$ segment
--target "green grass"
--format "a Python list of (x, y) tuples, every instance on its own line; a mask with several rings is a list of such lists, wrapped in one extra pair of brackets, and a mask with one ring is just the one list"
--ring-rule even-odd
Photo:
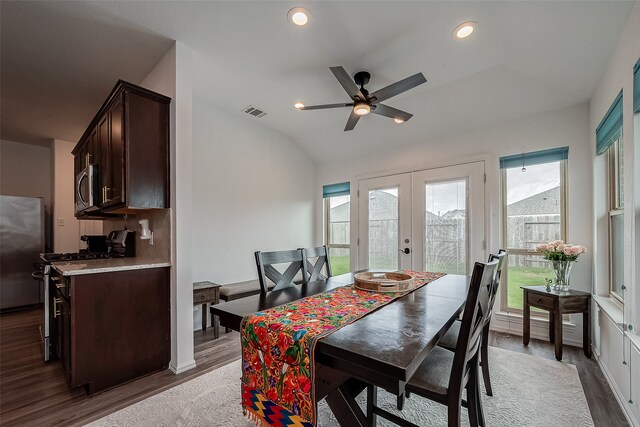
[(545, 285), (545, 278), (553, 278), (553, 272), (548, 268), (510, 266), (508, 269), (508, 307), (523, 309), (523, 292), (520, 286), (541, 286)]
[(330, 256), (330, 260), (332, 272), (333, 275), (338, 275), (350, 272), (350, 263), (349, 256)]

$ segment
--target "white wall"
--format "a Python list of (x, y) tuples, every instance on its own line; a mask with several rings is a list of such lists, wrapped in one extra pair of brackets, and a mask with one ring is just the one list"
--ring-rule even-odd
[[(315, 164), (293, 141), (254, 122), (262, 119), (232, 115), (221, 111), (196, 98), (194, 106), (193, 182), (195, 194), (193, 216), (194, 235), (192, 252), (194, 281), (207, 280), (223, 284), (257, 278), (254, 251), (283, 250), (309, 246), (313, 243)], [(200, 328), (200, 313), (196, 313), (194, 329)]]
[[(322, 164), (318, 168), (316, 187), (316, 242), (322, 242), (322, 216), (321, 189), (323, 184), (345, 181), (351, 181), (352, 195), (358, 187), (358, 177), (375, 173), (411, 171), (454, 164), (473, 159), (486, 158), (487, 184), (487, 201), (489, 218), (488, 249), (495, 252), (501, 246), (500, 233), (500, 188), (498, 159), (502, 156), (556, 147), (569, 146), (568, 175), (568, 218), (567, 241), (592, 248), (591, 201), (592, 197), (591, 176), (592, 172), (588, 130), (589, 119), (587, 104), (542, 114), (483, 129), (429, 141), (399, 150), (393, 149), (384, 152), (364, 153), (359, 158)], [(574, 267), (572, 274), (572, 287), (590, 292), (592, 276), (591, 268), (592, 256), (589, 252), (581, 256), (579, 264)], [(565, 342), (581, 343), (581, 317), (573, 315), (571, 319), (577, 326), (565, 332)], [(514, 320), (509, 323), (512, 331), (521, 333), (521, 323)], [(351, 224), (357, 224), (357, 209), (351, 209)], [(356, 256), (355, 244), (352, 248), (352, 263)], [(354, 225), (351, 238), (357, 232)]]
[(50, 145), (36, 145), (3, 140), (0, 143), (0, 194), (29, 197), (42, 197), (45, 205), (45, 217), (46, 223), (45, 232), (47, 245), (52, 247), (51, 233), (52, 193), (52, 151)]
[(170, 142), (171, 206), (172, 210), (171, 231), (172, 250), (171, 289), (171, 356), (170, 369), (177, 374), (195, 367), (192, 327), (193, 319), (192, 285), (193, 281), (191, 252), (193, 203), (192, 180), (192, 89), (192, 65), (191, 60), (192, 50), (177, 41), (141, 83), (142, 86), (172, 98), (170, 109), (171, 120), (170, 125)]
[[(632, 425), (640, 425), (640, 402), (638, 386), (640, 382), (640, 366), (628, 362), (631, 355), (640, 353), (640, 338), (637, 334), (640, 328), (640, 247), (640, 114), (633, 115), (633, 67), (640, 57), (640, 4), (636, 4), (621, 34), (617, 45), (610, 57), (608, 64), (590, 102), (590, 112), (589, 129), (591, 162), (593, 167), (594, 195), (593, 202), (594, 218), (593, 222), (594, 244), (594, 293), (603, 297), (593, 324), (596, 345), (595, 349), (605, 375)], [(607, 189), (606, 178), (606, 155), (595, 156), (595, 131), (621, 88), (623, 92), (624, 195), (625, 235), (624, 247), (625, 253), (624, 282), (626, 286), (624, 308), (620, 309), (606, 299), (609, 293)], [(619, 326), (623, 323), (633, 327), (632, 331), (625, 331)], [(631, 396), (630, 383), (635, 385)]]
[(313, 200), (315, 179), (315, 164), (293, 141), (282, 135), (251, 122), (259, 119), (252, 117), (239, 117), (222, 112), (196, 99), (194, 111), (194, 154), (193, 173), (194, 191), (197, 196), (194, 201), (194, 228), (196, 237), (193, 242), (194, 279), (228, 283), (258, 278), (254, 256), (255, 251), (283, 250), (312, 245), (313, 238)]
[(75, 218), (74, 189), (74, 158), (71, 152), (76, 143), (55, 139), (52, 141), (53, 161), (52, 168), (53, 166), (53, 228), (54, 252), (77, 252), (80, 248), (80, 223)]

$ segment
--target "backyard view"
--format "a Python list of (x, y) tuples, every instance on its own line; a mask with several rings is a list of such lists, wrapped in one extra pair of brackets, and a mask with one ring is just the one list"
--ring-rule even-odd
[(344, 195), (340, 196), (327, 198), (328, 208), (327, 242), (329, 247), (329, 257), (333, 275), (337, 275), (346, 273), (350, 271), (350, 250), (349, 246), (350, 236), (350, 195)]
[[(554, 275), (548, 262), (535, 252), (536, 245), (562, 238), (562, 211), (560, 162), (528, 165), (523, 172), (522, 167), (506, 169), (505, 178), (507, 202), (503, 233), (505, 237), (504, 246), (509, 252), (505, 284), (507, 289), (504, 309), (522, 310), (522, 286), (540, 286), (545, 284), (545, 279), (553, 279)], [(424, 230), (425, 256), (424, 260), (425, 270), (458, 274), (466, 274), (467, 250), (467, 230), (466, 179), (425, 184)], [(398, 188), (387, 188), (368, 191), (369, 230), (369, 268), (398, 268)], [(327, 233), (333, 275), (350, 272), (350, 196), (328, 198), (328, 228)]]
[(505, 309), (521, 310), (523, 306), (523, 297), (522, 286), (538, 286), (545, 285), (545, 279), (554, 279), (554, 274), (549, 264), (540, 254), (535, 252), (535, 248), (538, 244), (561, 239), (563, 235), (561, 227), (563, 210), (562, 205), (560, 162), (521, 165), (507, 169), (503, 175), (506, 186), (506, 218), (504, 224), (505, 245), (508, 250), (507, 283), (508, 289)]

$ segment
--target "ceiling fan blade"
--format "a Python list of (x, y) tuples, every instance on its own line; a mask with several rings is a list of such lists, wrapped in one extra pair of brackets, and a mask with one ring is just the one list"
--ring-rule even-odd
[(401, 119), (406, 122), (410, 119), (413, 115), (404, 111), (394, 108), (384, 104), (374, 104), (372, 108), (371, 112), (376, 114), (395, 119)]
[(334, 108), (347, 107), (351, 107), (355, 104), (351, 103), (337, 103), (335, 104), (331, 104), (317, 105), (300, 107), (299, 109), (302, 110), (310, 110), (327, 109)]
[(409, 90), (427, 81), (421, 72), (399, 81), (374, 92), (369, 95), (369, 99), (376, 98), (372, 103), (378, 103)]
[(337, 66), (335, 67), (330, 67), (330, 69), (336, 78), (344, 89), (353, 100), (356, 96), (362, 100), (366, 100), (366, 97), (362, 93), (351, 77), (342, 66)]
[(353, 129), (356, 125), (361, 116), (360, 116), (356, 114), (352, 110), (345, 127), (343, 131), (349, 131)]

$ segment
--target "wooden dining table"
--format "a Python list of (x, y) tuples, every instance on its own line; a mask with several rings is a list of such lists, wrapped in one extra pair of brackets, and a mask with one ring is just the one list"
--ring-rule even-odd
[[(315, 383), (317, 400), (325, 399), (341, 426), (369, 426), (375, 424), (375, 419), (368, 419), (355, 400), (368, 384), (380, 387), (400, 398), (404, 395), (405, 385), (462, 311), (471, 277), (460, 275), (446, 275), (405, 295), (319, 340), (315, 349), (316, 370)], [(220, 317), (220, 324), (239, 332), (243, 316), (292, 302), (302, 298), (354, 283), (353, 272), (323, 280), (312, 282), (212, 306), (211, 313)]]

